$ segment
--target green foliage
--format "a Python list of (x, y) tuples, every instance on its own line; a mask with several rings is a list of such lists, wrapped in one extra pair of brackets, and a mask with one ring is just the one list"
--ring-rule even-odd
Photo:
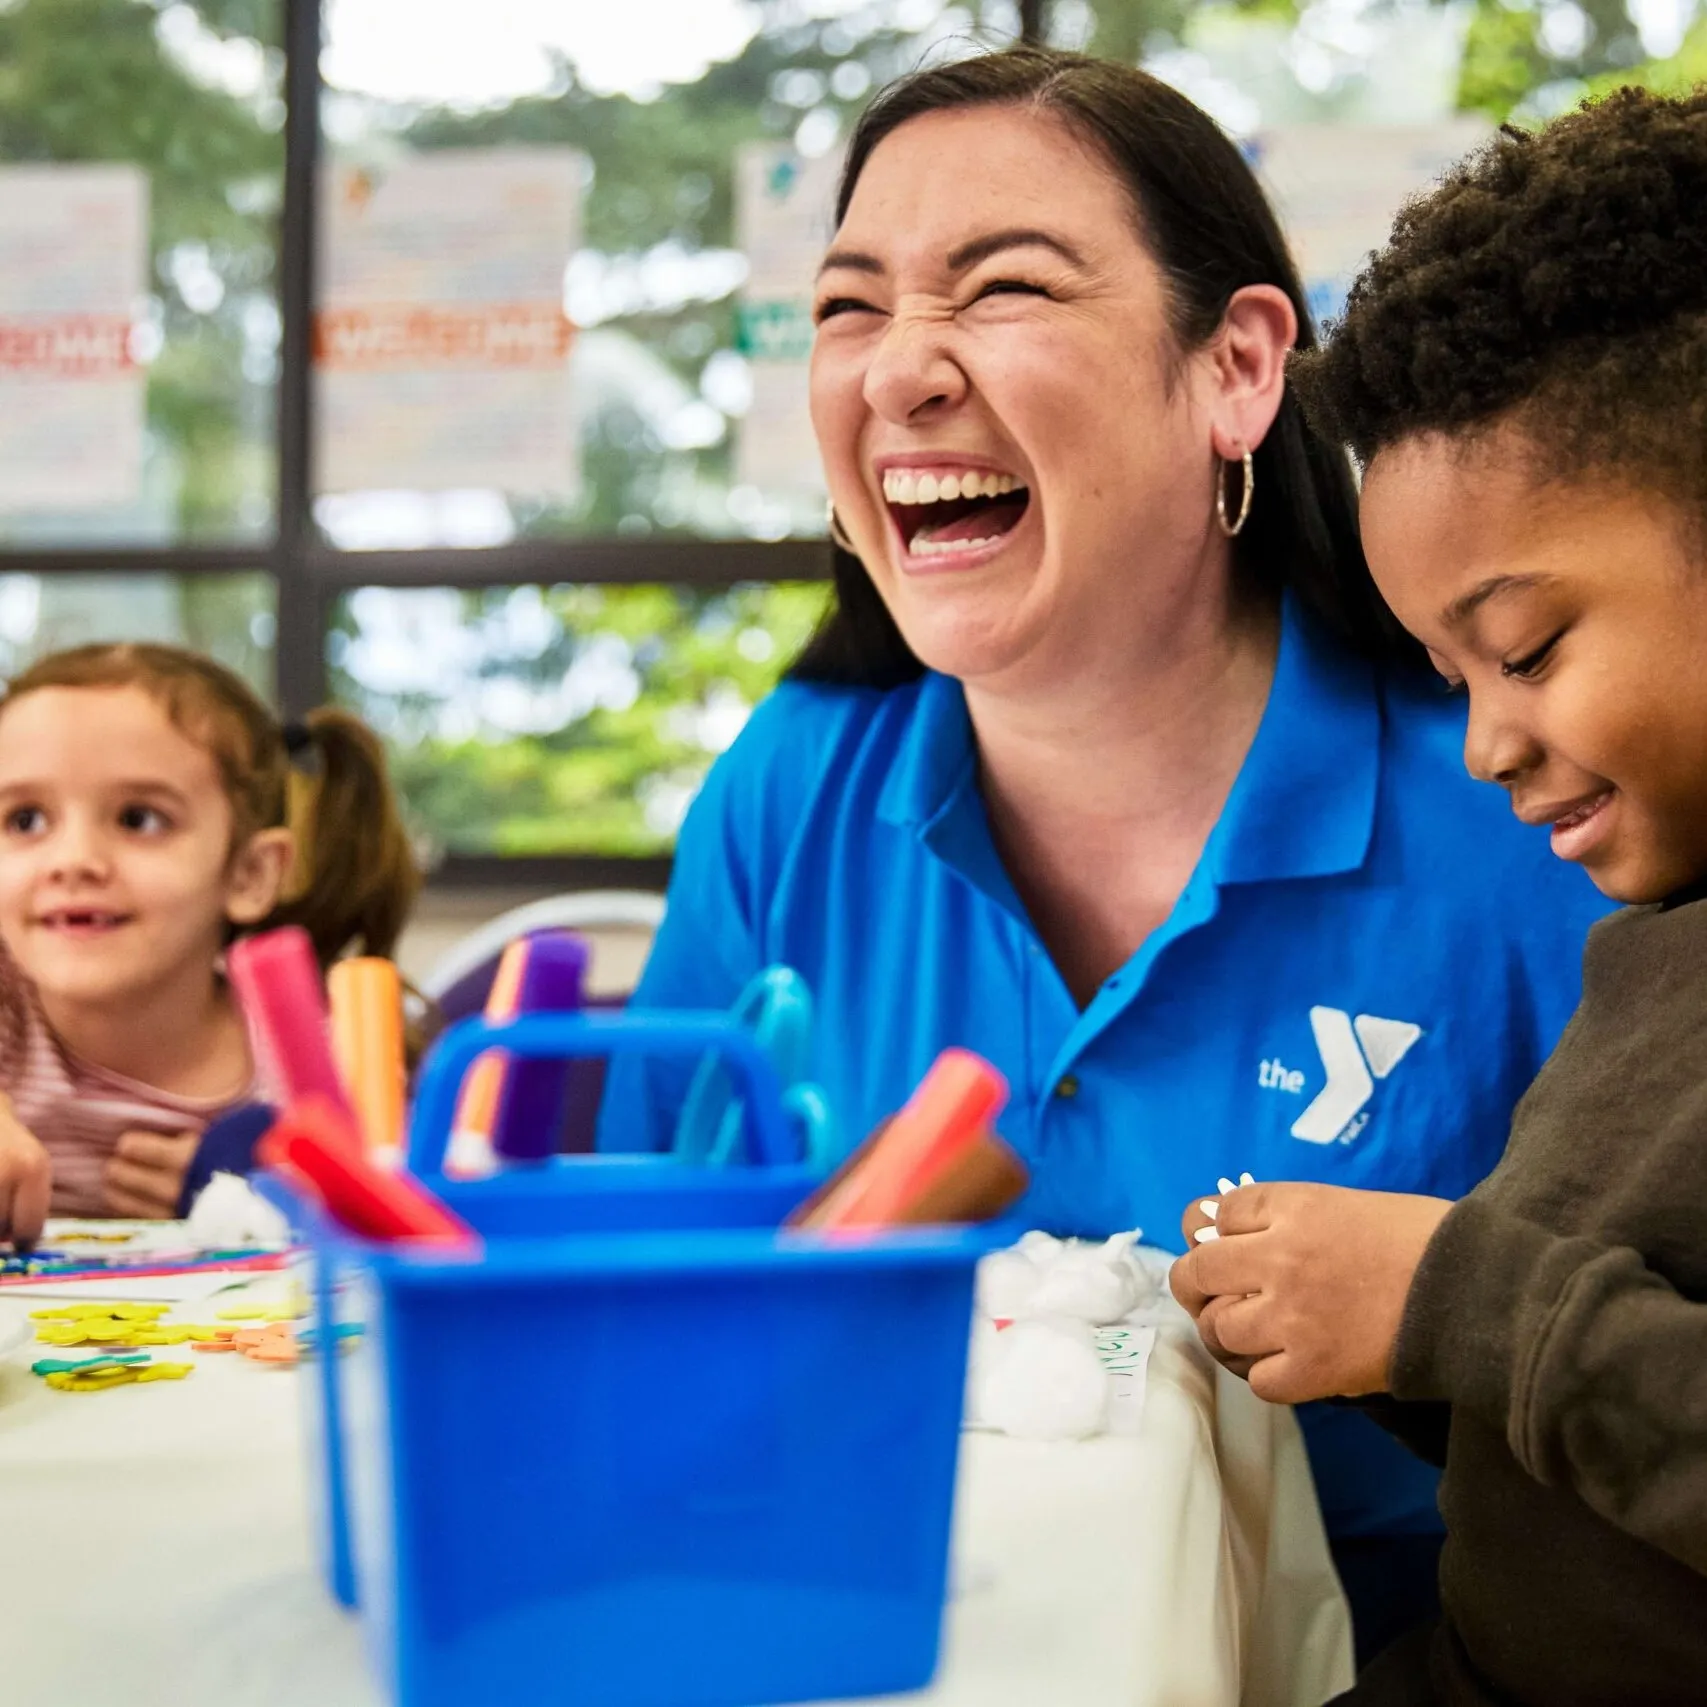
[[(428, 688), (381, 692), (367, 686), (350, 647), (333, 647), (339, 698), (354, 706), (389, 737), (400, 785), (427, 840), (456, 853), (647, 855), (668, 851), (679, 816), (715, 756), (753, 705), (763, 698), (821, 616), (827, 590), (821, 586), (779, 584), (714, 591), (662, 586), (483, 590), (460, 595), (461, 634), (473, 641), (474, 658), (459, 671), (447, 670)], [(551, 727), (538, 733), (518, 729), (514, 693), (504, 722), (490, 716), (473, 732), (456, 729), (494, 681), (536, 694)], [(336, 621), (348, 641), (364, 633), (351, 601), (344, 601)], [(514, 621), (519, 598), (528, 621)]]
[[(1091, 30), (1084, 49), (1098, 56), (1138, 64), (1161, 43), (1180, 41), (1198, 0), (1091, 0)], [(1293, 22), (1300, 11), (1296, 0), (1234, 0), (1235, 9), (1244, 16)]]
[(1462, 110), (1483, 112), (1503, 121), (1535, 85), (1543, 60), (1538, 37), (1538, 18), (1534, 12), (1509, 10), (1496, 3), (1477, 5), (1467, 34), (1459, 84), (1459, 105)]
[(1550, 53), (1545, 42), (1539, 9), (1498, 0), (1477, 0), (1466, 42), (1457, 102), (1461, 110), (1482, 112), (1499, 121), (1543, 117), (1573, 103), (1597, 80), (1631, 81), (1643, 56), (1639, 38), (1623, 0), (1579, 0), (1588, 25), (1579, 52)]
[(1621, 86), (1636, 85), (1667, 95), (1680, 95), (1690, 93), (1707, 82), (1707, 19), (1702, 19), (1687, 35), (1675, 54), (1663, 60), (1650, 61), (1631, 70), (1604, 73), (1590, 81), (1587, 92), (1592, 96), (1602, 96)]

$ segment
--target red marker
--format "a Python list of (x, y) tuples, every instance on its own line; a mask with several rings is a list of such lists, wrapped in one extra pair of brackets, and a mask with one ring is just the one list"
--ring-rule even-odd
[(378, 1241), (423, 1240), (476, 1248), (479, 1240), (471, 1228), (407, 1173), (375, 1165), (366, 1157), (349, 1116), (322, 1099), (312, 1098), (289, 1107), (260, 1144), (257, 1153), (264, 1165), (289, 1171), (319, 1196), (332, 1216), (348, 1229)]
[(242, 939), (227, 952), (227, 970), (266, 1068), (276, 1082), (283, 1103), (292, 1104), (318, 1096), (353, 1122), (353, 1115), (331, 1049), (325, 994), (311, 940), (303, 929), (292, 926)]

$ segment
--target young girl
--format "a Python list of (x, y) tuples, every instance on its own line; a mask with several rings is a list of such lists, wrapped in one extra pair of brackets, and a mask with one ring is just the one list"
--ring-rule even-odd
[(1330, 348), (1300, 364), (1299, 386), (1319, 425), (1350, 442), (1365, 466), (1363, 535), (1381, 592), (1471, 706), (1465, 761), (1625, 908), (1590, 933), (1578, 1014), (1518, 1111), (1501, 1167), (1461, 1202), (1284, 1185), (1239, 1190), (1187, 1213), (1188, 1236), (1207, 1235), (1176, 1268), (1175, 1285), (1211, 1348), (1274, 1400), (1389, 1392), (1388, 1421), (1444, 1461), (1443, 1626), (1395, 1645), (1344, 1700), (1586, 1707), (1707, 1703), (1707, 92), (1675, 101), (1627, 90), (1532, 137), (1509, 131), (1400, 217), (1392, 242), (1361, 278)]
[(300, 726), (282, 726), (240, 678), (210, 659), (171, 646), (92, 645), (45, 658), (12, 682), (0, 703), (0, 1128), (0, 1237), (35, 1239), (46, 1214), (170, 1217), (204, 1128), (258, 1093), (245, 1027), (221, 971), (224, 950), (238, 935), (292, 923), (307, 929), (324, 966), (348, 948), (391, 954), (420, 881), (375, 735), (351, 715), (325, 707)]

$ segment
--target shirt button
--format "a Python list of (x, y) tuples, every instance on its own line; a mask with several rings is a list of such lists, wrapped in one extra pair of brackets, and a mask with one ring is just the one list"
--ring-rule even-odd
[(1055, 1086), (1054, 1093), (1058, 1098), (1071, 1099), (1077, 1095), (1080, 1087), (1078, 1078), (1070, 1073), (1062, 1077)]

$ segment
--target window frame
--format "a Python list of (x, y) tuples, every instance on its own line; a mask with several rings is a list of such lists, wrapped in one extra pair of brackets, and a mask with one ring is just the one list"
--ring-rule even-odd
[[(88, 573), (193, 575), (262, 572), (275, 588), (274, 694), (284, 718), (300, 717), (328, 696), (327, 637), (337, 597), (362, 586), (471, 588), (514, 585), (675, 583), (715, 589), (745, 582), (822, 581), (831, 573), (828, 541), (795, 539), (777, 542), (613, 539), (524, 540), (493, 547), (348, 550), (327, 543), (313, 521), (311, 480), (315, 401), (311, 356), (318, 176), (321, 154), (321, 81), (322, 0), (282, 0), (284, 72), (284, 169), (278, 239), (278, 289), (281, 333), (276, 411), (276, 478), (273, 534), (270, 540), (169, 547), (0, 547), (0, 573), (57, 574)], [(508, 857), (449, 854), (428, 876), (434, 887), (579, 888), (608, 886), (662, 888), (670, 873), (670, 858), (579, 856)], [(1049, 0), (1018, 0), (1022, 40), (1043, 41)]]

